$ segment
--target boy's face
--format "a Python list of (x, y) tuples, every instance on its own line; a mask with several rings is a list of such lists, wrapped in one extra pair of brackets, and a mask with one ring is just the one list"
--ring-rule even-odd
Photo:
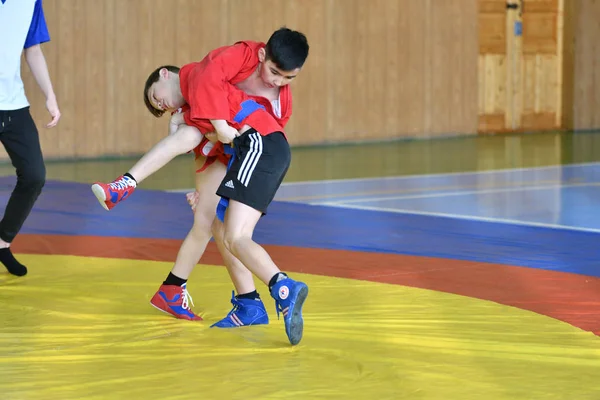
[(266, 58), (266, 52), (264, 48), (260, 48), (258, 56), (262, 66), (260, 73), (261, 79), (265, 85), (270, 88), (279, 87), (287, 85), (297, 76), (301, 69), (297, 68), (291, 71), (285, 71), (278, 68), (274, 62)]
[(161, 111), (170, 112), (177, 110), (185, 104), (185, 100), (183, 97), (179, 84), (178, 74), (164, 68), (159, 71), (159, 80), (151, 85), (148, 90), (147, 95), (150, 102), (154, 108)]

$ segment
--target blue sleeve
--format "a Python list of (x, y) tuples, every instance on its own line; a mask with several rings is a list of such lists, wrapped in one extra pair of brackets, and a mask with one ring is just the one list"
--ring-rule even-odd
[(45, 19), (42, 4), (42, 0), (36, 0), (34, 7), (34, 10), (31, 23), (29, 29), (24, 46), (25, 49), (40, 44), (50, 41), (50, 38)]

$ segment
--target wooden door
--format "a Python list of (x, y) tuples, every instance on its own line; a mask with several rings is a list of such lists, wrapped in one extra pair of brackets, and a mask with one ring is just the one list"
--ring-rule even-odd
[(479, 111), (478, 130), (482, 133), (550, 130), (560, 128), (561, 118), (562, 54), (562, 37), (564, 0), (479, 0), (479, 58), (478, 62), (479, 102)]

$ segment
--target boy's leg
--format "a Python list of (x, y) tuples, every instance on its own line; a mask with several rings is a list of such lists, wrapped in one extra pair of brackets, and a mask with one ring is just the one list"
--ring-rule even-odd
[(119, 177), (109, 184), (97, 182), (92, 185), (92, 190), (100, 203), (106, 210), (112, 209), (116, 204), (130, 196), (133, 192), (138, 184), (163, 167), (169, 162), (179, 155), (183, 154), (195, 148), (202, 141), (202, 135), (197, 128), (185, 125), (181, 125), (179, 129), (172, 135), (167, 136), (160, 141), (152, 148), (125, 174)]
[(289, 145), (282, 133), (276, 132), (266, 136), (262, 136), (252, 128), (234, 140), (234, 145), (239, 157), (231, 166), (222, 182), (217, 194), (230, 200), (225, 215), (224, 243), (226, 248), (263, 282), (269, 287), (272, 296), (275, 300), (279, 311), (283, 312), (287, 335), (293, 346), (301, 341), (303, 331), (302, 307), (308, 293), (306, 284), (292, 280), (279, 270), (266, 251), (252, 239), (254, 228), (272, 200), (286, 173), (291, 159)]
[(260, 211), (232, 199), (231, 199), (225, 215), (225, 246), (237, 257), (264, 283), (268, 285), (273, 277), (281, 272), (264, 248), (255, 242), (252, 238), (255, 227), (262, 215)]
[[(214, 217), (214, 210), (219, 200), (215, 193), (225, 174), (225, 166), (218, 162), (214, 162), (203, 171), (196, 174), (196, 191), (199, 197), (194, 213), (194, 223), (190, 231), (182, 244), (171, 273), (182, 279), (187, 280), (196, 264), (197, 264), (204, 253), (207, 245), (212, 237), (211, 228)], [(197, 161), (196, 170), (202, 166), (205, 158), (201, 156)]]
[[(194, 225), (186, 237), (178, 253), (175, 265), (157, 292), (150, 301), (153, 306), (178, 318), (194, 320), (201, 320), (201, 318), (194, 314), (189, 307), (191, 300), (186, 288), (188, 278), (202, 256), (211, 237), (211, 226), (214, 219), (216, 206), (220, 198), (215, 193), (226, 172), (226, 167), (219, 162), (215, 162), (202, 172), (196, 174), (196, 190), (199, 195), (198, 204), (194, 212)], [(249, 270), (234, 257), (217, 240), (217, 244), (240, 299), (246, 298), (255, 300), (264, 308), (255, 287), (253, 277)], [(245, 325), (268, 323), (268, 317), (251, 321), (246, 321)], [(205, 158), (196, 159), (198, 169), (204, 164)]]
[[(202, 256), (211, 237), (211, 226), (215, 208), (219, 198), (214, 193), (214, 186), (218, 184), (224, 175), (224, 166), (220, 167), (219, 163), (213, 163), (205, 171), (195, 174), (196, 190), (199, 195), (198, 204), (194, 212), (194, 224), (181, 245), (173, 268), (150, 301), (154, 307), (181, 319), (197, 320), (203, 319), (192, 312), (190, 305), (193, 302), (187, 291), (187, 280)], [(206, 159), (202, 157), (195, 161), (202, 166)]]
[(212, 231), (215, 242), (219, 251), (223, 258), (224, 263), (227, 267), (228, 273), (234, 286), (236, 292), (240, 295), (251, 295), (255, 294), (258, 297), (255, 286), (253, 274), (224, 246), (224, 224), (216, 218), (213, 218)]
[[(213, 236), (223, 259), (235, 288), (231, 301), (233, 307), (225, 317), (211, 326), (221, 328), (232, 328), (244, 326), (268, 324), (269, 320), (267, 312), (261, 299), (255, 287), (253, 275), (235, 256), (228, 251), (224, 243), (224, 225), (218, 218), (214, 218), (213, 225)], [(235, 292), (239, 293), (236, 297)]]
[(29, 215), (45, 183), (46, 172), (37, 128), (30, 114), (29, 107), (17, 110), (0, 111), (0, 140), (4, 146), (16, 170), (17, 182), (6, 206), (3, 218), (0, 222), (0, 261), (12, 275), (21, 276), (27, 274), (27, 268), (16, 260), (12, 254), (10, 244), (21, 229), (23, 224)]

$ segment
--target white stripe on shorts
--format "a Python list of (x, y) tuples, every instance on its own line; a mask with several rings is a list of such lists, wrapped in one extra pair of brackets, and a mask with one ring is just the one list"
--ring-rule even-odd
[(262, 136), (257, 132), (248, 135), (251, 141), (249, 151), (246, 155), (237, 176), (237, 178), (243, 185), (247, 187), (251, 178), (253, 172), (261, 156), (263, 149)]

